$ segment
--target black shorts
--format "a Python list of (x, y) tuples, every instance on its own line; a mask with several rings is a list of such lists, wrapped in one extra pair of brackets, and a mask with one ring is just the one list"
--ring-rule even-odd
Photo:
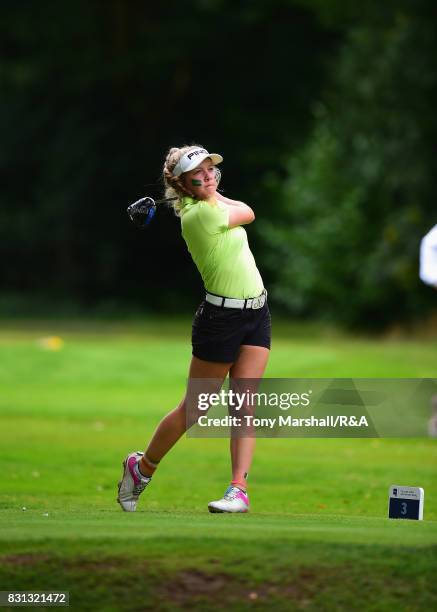
[(192, 324), (192, 354), (200, 359), (215, 362), (236, 362), (241, 345), (251, 345), (264, 347), (270, 349), (271, 343), (271, 318), (267, 302), (259, 309), (240, 309), (219, 307), (203, 300), (197, 310)]

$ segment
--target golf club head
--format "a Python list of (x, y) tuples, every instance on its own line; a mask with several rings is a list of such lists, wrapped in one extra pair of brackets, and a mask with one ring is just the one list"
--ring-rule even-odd
[(145, 197), (140, 199), (132, 204), (127, 208), (127, 213), (129, 217), (134, 224), (141, 229), (145, 229), (150, 223), (156, 211), (156, 206), (155, 201), (149, 197)]

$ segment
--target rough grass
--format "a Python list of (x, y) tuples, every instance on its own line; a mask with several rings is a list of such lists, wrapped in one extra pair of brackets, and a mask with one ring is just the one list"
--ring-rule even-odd
[[(208, 500), (219, 497), (229, 477), (227, 440), (183, 438), (164, 461), (135, 514), (122, 514), (115, 501), (121, 461), (128, 450), (142, 447), (163, 414), (178, 402), (184, 388), (190, 354), (188, 320), (95, 325), (88, 322), (29, 322), (0, 329), (0, 464), (0, 589), (69, 589), (72, 609), (97, 610), (251, 609), (304, 610), (427, 610), (436, 607), (435, 573), (437, 544), (436, 441), (364, 439), (259, 440), (251, 477), (252, 512), (245, 516), (210, 515), (205, 511)], [(390, 377), (434, 377), (437, 349), (433, 339), (384, 341), (291, 326), (278, 323), (267, 376), (276, 377)], [(396, 483), (425, 487), (425, 518), (424, 522), (387, 520), (387, 486)], [(62, 337), (64, 345), (61, 351), (43, 350), (38, 339), (54, 335)]]

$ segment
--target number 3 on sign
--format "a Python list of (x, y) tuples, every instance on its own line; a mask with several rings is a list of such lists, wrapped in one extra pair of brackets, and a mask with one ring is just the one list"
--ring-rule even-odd
[(393, 485), (389, 487), (389, 505), (388, 512), (389, 518), (398, 519), (404, 519), (423, 520), (424, 492), (423, 488), (417, 487)]

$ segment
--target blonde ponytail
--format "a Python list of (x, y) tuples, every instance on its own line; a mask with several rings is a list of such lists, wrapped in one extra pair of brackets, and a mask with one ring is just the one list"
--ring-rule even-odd
[(191, 196), (188, 190), (184, 187), (180, 176), (178, 177), (173, 176), (173, 171), (176, 165), (181, 158), (188, 150), (194, 146), (201, 148), (201, 145), (192, 144), (194, 145), (185, 145), (180, 148), (174, 147), (169, 150), (166, 156), (163, 168), (163, 174), (162, 174), (166, 198), (178, 198), (170, 204), (173, 208), (176, 215), (180, 217), (180, 211), (182, 207), (182, 199), (187, 196)]

